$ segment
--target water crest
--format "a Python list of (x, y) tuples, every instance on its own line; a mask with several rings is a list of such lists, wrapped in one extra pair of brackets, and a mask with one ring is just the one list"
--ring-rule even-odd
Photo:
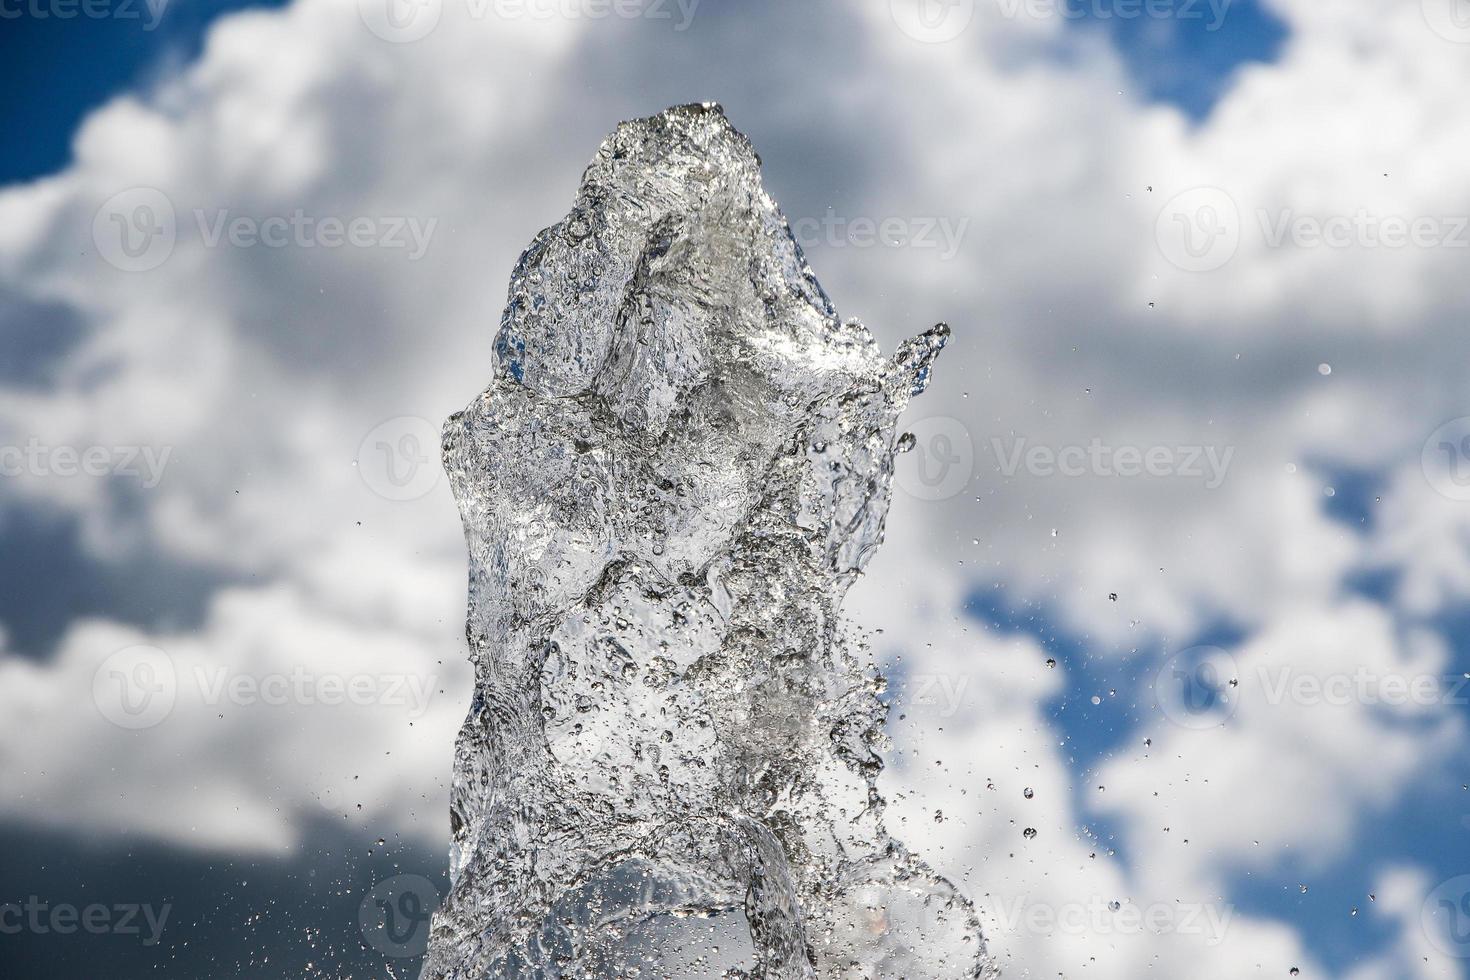
[(844, 594), (881, 542), (892, 481), (900, 411), (923, 387), (949, 331), (937, 326), (886, 359), (862, 324), (841, 321), (761, 182), (757, 154), (716, 106), (696, 104), (618, 126), (587, 169), (571, 213), (536, 237), (515, 268), (497, 340), (492, 384), (444, 427), (444, 460), (463, 518), (470, 558), (468, 640), (478, 685), (455, 750), (450, 893), (435, 919), (423, 980), (514, 978), (779, 978), (951, 980), (992, 975), (973, 910), (954, 888), (887, 834), (877, 786), (885, 709), (866, 647), (838, 616)]

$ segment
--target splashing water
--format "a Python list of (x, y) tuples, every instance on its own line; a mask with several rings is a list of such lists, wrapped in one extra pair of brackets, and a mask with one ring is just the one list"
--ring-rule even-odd
[(435, 919), (423, 980), (506, 978), (897, 978), (939, 980), (993, 976), (973, 910), (957, 891), (885, 832), (876, 778), (882, 766), (882, 681), (838, 617), (843, 596), (882, 540), (901, 410), (922, 388), (949, 331), (941, 324), (884, 359), (861, 323), (840, 321), (760, 179), (758, 156), (715, 105), (691, 105), (617, 127), (586, 170), (572, 213), (534, 239), (513, 272), (491, 386), (444, 426), (444, 462), (460, 507), (471, 557), (468, 636), (477, 690), (457, 743), (452, 808), (451, 892)]

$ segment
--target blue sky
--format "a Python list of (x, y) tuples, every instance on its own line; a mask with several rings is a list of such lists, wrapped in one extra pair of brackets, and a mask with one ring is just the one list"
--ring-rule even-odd
[[(38, 93), (35, 97), (9, 99), (0, 108), (0, 125), (8, 132), (25, 134), (0, 161), (0, 183), (38, 178), (62, 168), (69, 159), (72, 134), (84, 115), (118, 93), (145, 88), (158, 71), (196, 59), (211, 21), (232, 11), (282, 6), (278, 0), (172, 0), (164, 3), (157, 18), (138, 0), (136, 18), (67, 19), (23, 17), (8, 21), (4, 39), (6, 81), (12, 91)], [(1103, 30), (1127, 62), (1136, 81), (1150, 99), (1171, 103), (1196, 117), (1206, 114), (1235, 70), (1243, 64), (1270, 61), (1286, 36), (1284, 26), (1254, 0), (1239, 0), (1230, 6), (1230, 30), (1211, 29), (1212, 18), (1202, 4), (1199, 17), (1145, 21), (1098, 16), (1095, 5), (1077, 4), (1080, 16), (1068, 22), (1075, 30)]]
[[(1325, 868), (1305, 867), (1287, 860), (1267, 875), (1244, 873), (1231, 882), (1230, 899), (1242, 912), (1277, 917), (1299, 924), (1312, 938), (1313, 951), (1338, 974), (1343, 974), (1389, 940), (1389, 930), (1363, 913), (1375, 888), (1373, 866), (1387, 862), (1408, 862), (1431, 868), (1443, 879), (1462, 874), (1470, 858), (1470, 791), (1449, 779), (1427, 780), (1412, 797), (1368, 818), (1361, 833), (1362, 847)], [(1122, 661), (1099, 650), (1099, 644), (1067, 632), (1041, 610), (1005, 608), (992, 592), (977, 594), (968, 606), (973, 617), (991, 628), (1033, 636), (1071, 677), (1071, 683), (1047, 706), (1080, 786), (1095, 782), (1096, 765), (1113, 754), (1133, 750), (1151, 728), (1154, 711), (1148, 698), (1150, 677), (1163, 661), (1171, 644), (1157, 638), (1147, 644), (1138, 658)], [(1470, 672), (1470, 616), (1462, 614), (1442, 625), (1455, 650), (1451, 674)], [(1090, 814), (1087, 823), (1100, 845), (1117, 849), (1127, 862), (1128, 846), (1105, 814)], [(1209, 645), (1230, 646), (1240, 638), (1240, 631), (1222, 626), (1172, 644), (1175, 649)], [(1470, 777), (1470, 760), (1462, 754), (1460, 771)], [(1104, 694), (1100, 705), (1092, 705), (1093, 694)], [(1120, 697), (1105, 697), (1107, 691), (1120, 691)], [(1304, 895), (1296, 885), (1309, 885)]]
[(7, 90), (27, 95), (8, 99), (0, 110), (0, 127), (24, 138), (14, 139), (0, 164), (0, 183), (32, 179), (60, 170), (69, 160), (72, 135), (85, 114), (119, 93), (147, 87), (156, 73), (197, 58), (210, 22), (234, 10), (280, 6), (274, 2), (240, 2), (236, 0), (179, 0), (163, 3), (156, 16), (142, 0), (118, 9), (126, 15), (105, 18), (24, 16), (7, 20), (3, 43)]
[(1106, 5), (1079, 3), (1075, 6), (1081, 15), (1073, 24), (1080, 29), (1103, 29), (1126, 61), (1135, 80), (1149, 98), (1173, 104), (1198, 119), (1208, 113), (1237, 69), (1249, 63), (1271, 63), (1287, 37), (1286, 26), (1254, 0), (1240, 0), (1225, 7), (1224, 18), (1218, 21), (1208, 4), (1180, 0), (1178, 7), (1198, 16), (1150, 19), (1106, 16)]

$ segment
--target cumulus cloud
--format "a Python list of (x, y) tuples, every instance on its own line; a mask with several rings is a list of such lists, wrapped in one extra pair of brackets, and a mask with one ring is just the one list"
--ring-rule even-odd
[[(1469, 488), (1456, 482), (1453, 468), (1460, 464), (1457, 430), (1463, 427), (1452, 422), (1447, 425), (1449, 438), (1442, 442), (1431, 434), (1427, 452), (1432, 458), (1430, 466), (1422, 466), (1419, 459), (1389, 475), (1365, 564), (1369, 570), (1394, 572), (1397, 602), (1412, 614), (1431, 615), (1470, 595), (1470, 512), (1464, 504)], [(1455, 457), (1447, 460), (1439, 453), (1446, 446)]]
[(1383, 870), (1376, 881), (1375, 890), (1365, 912), (1388, 922), (1396, 932), (1392, 947), (1387, 953), (1356, 968), (1348, 975), (1347, 980), (1386, 980), (1403, 977), (1419, 980), (1452, 980), (1463, 976), (1455, 957), (1450, 954), (1460, 948), (1441, 931), (1444, 923), (1425, 913), (1425, 895), (1433, 893), (1434, 882), (1422, 869), (1395, 865)]
[[(1110, 46), (1053, 18), (1006, 18), (989, 4), (948, 44), (925, 44), (900, 27), (886, 4), (743, 14), (708, 8), (689, 25), (494, 18), (447, 1), (432, 32), (403, 44), (373, 33), (371, 2), (299, 0), (287, 9), (221, 20), (197, 63), (89, 116), (65, 172), (0, 193), (0, 279), (19, 302), (67, 312), (75, 336), (35, 381), (0, 384), (0, 442), (41, 447), (43, 462), (3, 481), (0, 510), (73, 516), (92, 559), (125, 565), (141, 543), (225, 580), (192, 630), (103, 619), (74, 623), (56, 649), (0, 654), (0, 767), (10, 816), (223, 850), (286, 850), (314, 819), (370, 819), (440, 842), (453, 733), (469, 693), (459, 634), (463, 568), (457, 516), (432, 468), (436, 424), (483, 386), (504, 282), (519, 250), (566, 206), (582, 165), (615, 119), (698, 98), (720, 98), (764, 153), (772, 191), (815, 235), (807, 255), (844, 313), (861, 315), (889, 345), (943, 318), (957, 331), (914, 415), (919, 450), (905, 459), (887, 547), (852, 599), (898, 666), (891, 784), (895, 828), (968, 889), (1005, 958), (1037, 975), (1095, 967), (1102, 975), (1271, 975), (1314, 964), (1297, 929), (1231, 910), (1227, 872), (1295, 853), (1328, 863), (1349, 848), (1365, 814), (1386, 808), (1446, 758), (1461, 730), (1440, 707), (1271, 704), (1259, 667), (1319, 678), (1360, 667), (1380, 674), (1445, 670), (1442, 642), (1404, 624), (1466, 594), (1462, 512), (1420, 473), (1420, 448), (1443, 421), (1462, 415), (1460, 255), (1452, 246), (1311, 245), (1299, 229), (1344, 218), (1350, 237), (1395, 218), (1446, 220), (1470, 210), (1458, 163), (1470, 138), (1465, 58), (1408, 4), (1275, 2), (1292, 33), (1279, 63), (1246, 70), (1202, 123), (1140, 100)], [(1106, 795), (1081, 785), (1046, 705), (1070, 680), (1035, 639), (996, 636), (964, 618), (965, 598), (978, 588), (1040, 611), (1109, 662), (1181, 649), (1223, 621), (1247, 636), (1226, 651), (1240, 670), (1230, 718), (1206, 730), (1172, 727), (1148, 700), (1130, 744), (1098, 770)], [(434, 677), (436, 694), (417, 718), (397, 704), (238, 703), (209, 693), (221, 667), (233, 678)], [(1162, 903), (1230, 917), (1225, 932), (1033, 929), (1014, 910), (1086, 907), (1096, 899), (1144, 909)], [(98, 706), (97, 676), (117, 652), (142, 646), (169, 658), (113, 663), (125, 683), (146, 663), (175, 671), (174, 710), (154, 727), (121, 730)], [(1391, 475), (1371, 533), (1331, 517), (1324, 492), (1339, 467)], [(1206, 269), (1159, 229), (1204, 220), (1201, 202), (1234, 221), (1235, 250)], [(1392, 568), (1401, 584), (1391, 606), (1349, 596), (1345, 582), (1368, 569)], [(60, 472), (57, 448), (110, 452), (101, 475)], [(155, 485), (119, 465), (130, 446), (168, 454)], [(1112, 855), (1082, 830), (1096, 816), (1116, 821), (1129, 853)], [(1418, 968), (1407, 939), (1373, 976)], [(856, 233), (860, 221), (903, 231), (903, 246)], [(785, 19), (836, 40), (821, 46), (780, 28)], [(657, 62), (657, 80), (627, 77), (631, 65)]]
[[(402, 610), (389, 603), (368, 611), (339, 606), (332, 582), (327, 593), (285, 585), (217, 593), (202, 629), (183, 634), (150, 634), (112, 621), (82, 621), (71, 627), (48, 664), (0, 654), (0, 706), (8, 720), (3, 761), (8, 792), (0, 810), (11, 817), (109, 839), (147, 838), (195, 849), (275, 853), (289, 851), (309, 826), (333, 822), (377, 837), (392, 832), (432, 840), (441, 835), (447, 779), (442, 756), (461, 720), (471, 673), (453, 645), (456, 628), (422, 622), (424, 610)], [(450, 604), (456, 591), (451, 578), (443, 586), (434, 606)]]
[[(1456, 687), (1448, 679), (1446, 651), (1437, 637), (1420, 634), (1398, 635), (1390, 617), (1376, 604), (1354, 602), (1282, 616), (1233, 652), (1219, 651), (1206, 669), (1203, 658), (1172, 656), (1160, 670), (1153, 700), (1164, 703), (1149, 731), (1151, 746), (1116, 756), (1100, 769), (1099, 780), (1110, 788), (1097, 809), (1124, 819), (1132, 866), (1141, 879), (1163, 882), (1199, 880), (1224, 888), (1229, 876), (1271, 867), (1288, 856), (1314, 869), (1349, 848), (1361, 817), (1390, 805), (1418, 779), (1446, 764), (1464, 738), (1463, 726), (1451, 710)], [(1210, 669), (1220, 700), (1214, 705), (1180, 700), (1166, 671)], [(1290, 804), (1303, 798), (1313, 801), (1309, 808)]]
[[(1085, 827), (1097, 788), (1078, 784), (1069, 770), (1066, 751), (1042, 705), (1070, 682), (1064, 667), (1048, 666), (1046, 651), (1032, 638), (1000, 635), (935, 611), (905, 618), (902, 664), (893, 669), (903, 682), (892, 692), (896, 749), (884, 781), (891, 800), (888, 816), (893, 829), (964, 890), (977, 907), (994, 954), (1007, 969), (1028, 976), (1068, 975), (1079, 970), (1107, 978), (1135, 977), (1151, 971), (1163, 976), (1282, 976), (1291, 966), (1310, 967), (1315, 963), (1293, 928), (1237, 910), (1226, 892), (1183, 875), (1165, 885), (1132, 871), (1132, 855), (1121, 857)], [(1108, 784), (1108, 793), (1128, 792), (1130, 788)]]

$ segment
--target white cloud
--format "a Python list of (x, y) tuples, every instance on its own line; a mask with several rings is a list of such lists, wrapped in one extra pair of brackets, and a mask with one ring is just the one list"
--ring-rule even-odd
[[(1122, 65), (1100, 38), (1076, 39), (1058, 23), (982, 18), (954, 43), (925, 46), (902, 33), (882, 3), (829, 26), (853, 31), (870, 68), (856, 73), (842, 45), (793, 44), (722, 91), (679, 94), (725, 99), (737, 124), (789, 165), (770, 174), (791, 213), (968, 220), (954, 259), (935, 249), (810, 247), (809, 258), (844, 313), (861, 314), (889, 344), (943, 317), (957, 332), (914, 416), (955, 417), (971, 436), (973, 485), (939, 502), (897, 496), (888, 545), (849, 605), (882, 626), (930, 697), (963, 705), (944, 717), (915, 708), (895, 730), (892, 822), (976, 898), (1007, 961), (1035, 974), (1276, 976), (1313, 965), (1303, 937), (1286, 924), (1235, 914), (1219, 947), (1196, 935), (1043, 935), (1006, 930), (997, 917), (1017, 899), (1058, 908), (1096, 897), (1228, 907), (1222, 879), (1235, 866), (1267, 867), (1287, 849), (1326, 862), (1344, 856), (1365, 813), (1389, 806), (1438, 763), (1459, 730), (1439, 712), (1262, 705), (1260, 684), (1243, 677), (1237, 716), (1217, 731), (1154, 730), (1150, 752), (1115, 756), (1103, 769), (1104, 795), (1078, 785), (1046, 703), (1068, 679), (1036, 643), (951, 626), (971, 587), (1042, 610), (1105, 658), (1126, 658), (1164, 638), (1175, 650), (1220, 620), (1251, 634), (1234, 654), (1243, 669), (1281, 662), (1314, 676), (1352, 666), (1443, 670), (1442, 651), (1402, 633), (1399, 612), (1429, 613), (1470, 590), (1459, 507), (1427, 490), (1414, 461), (1432, 428), (1463, 413), (1461, 253), (1451, 249), (1269, 248), (1255, 212), (1443, 216), (1470, 211), (1459, 163), (1470, 138), (1465, 52), (1428, 31), (1413, 4), (1278, 2), (1293, 34), (1280, 63), (1250, 69), (1202, 124), (1139, 101)], [(655, 111), (654, 95), (602, 79), (599, 58), (666, 55), (663, 27), (480, 20), (454, 2), (427, 38), (399, 45), (375, 37), (346, 0), (300, 0), (284, 11), (231, 17), (213, 29), (202, 60), (144, 97), (119, 99), (88, 117), (67, 172), (0, 194), (0, 276), (20, 294), (75, 309), (85, 330), (48, 389), (0, 388), (0, 436), (55, 445), (168, 447), (167, 473), (154, 491), (121, 480), (29, 475), (5, 481), (0, 506), (77, 514), (96, 559), (124, 563), (140, 543), (236, 577), (193, 631), (77, 622), (56, 649), (0, 658), (0, 768), (10, 813), (71, 827), (223, 849), (286, 849), (323, 810), (314, 799), (348, 774), (369, 802), (363, 818), (440, 841), (452, 738), (466, 699), (459, 522), (442, 483), (408, 503), (375, 496), (354, 464), (363, 438), (384, 420), (412, 415), (432, 427), (484, 385), (505, 277), (532, 233), (564, 212), (583, 164), (617, 112)], [(248, 675), (396, 671), (448, 679), (408, 738), (396, 709), (212, 706), (181, 688), (177, 710), (159, 727), (121, 735), (95, 710), (90, 689), (102, 657), (140, 642), (164, 649), (184, 671), (221, 664)], [(314, 218), (436, 218), (423, 259), (382, 248), (273, 248), (209, 245), (196, 216), (287, 217), (300, 208)], [(1211, 273), (1175, 269), (1154, 239), (1158, 212), (1175, 193), (1202, 184), (1223, 186), (1246, 219), (1234, 258)], [(98, 254), (93, 221), (104, 202), (134, 187), (157, 188), (174, 208), (177, 238), (165, 262), (146, 272), (122, 272)], [(1167, 477), (999, 471), (1015, 446), (1165, 449), (1180, 468)], [(1371, 538), (1326, 516), (1324, 466), (1395, 471)], [(1401, 610), (1343, 599), (1346, 574), (1383, 565), (1402, 570)], [(1128, 855), (1101, 852), (1080, 827), (1104, 812), (1120, 823)], [(1410, 970), (1416, 950), (1406, 945), (1360, 979)], [(1183, 453), (1229, 460), (1214, 475), (1183, 473)], [(764, 78), (801, 80), (803, 102), (771, 97)], [(1047, 61), (1031, 45), (1044, 37), (1070, 57)]]
[[(1163, 884), (1133, 873), (1132, 864), (1083, 831), (1095, 789), (1077, 785), (1061, 741), (1041, 705), (1069, 682), (1063, 667), (1048, 667), (1046, 653), (1031, 638), (1006, 638), (935, 615), (915, 614), (900, 626), (907, 684), (895, 690), (891, 729), (898, 746), (884, 781), (890, 800), (889, 827), (965, 890), (979, 911), (991, 948), (1004, 968), (1028, 976), (1068, 975), (1081, 969), (1102, 978), (1129, 978), (1156, 971), (1161, 976), (1220, 977), (1281, 976), (1293, 965), (1313, 964), (1300, 936), (1283, 924), (1248, 916), (1231, 905), (1228, 894), (1183, 878)], [(1109, 785), (1110, 795), (1128, 788)]]
[(1370, 550), (1363, 560), (1371, 568), (1392, 570), (1399, 575), (1396, 587), (1397, 601), (1413, 613), (1428, 615), (1470, 595), (1470, 512), (1464, 500), (1444, 494), (1431, 483), (1417, 462), (1394, 471), (1385, 489)]
[(1, 807), (6, 815), (101, 838), (145, 837), (193, 848), (276, 852), (289, 850), (312, 823), (347, 820), (352, 829), (435, 839), (444, 832), (448, 789), (444, 752), (462, 718), (471, 683), (469, 667), (455, 652), (453, 624), (425, 624), (416, 610), (335, 611), (332, 597), (282, 585), (217, 593), (205, 623), (198, 632), (153, 635), (103, 620), (76, 623), (46, 666), (12, 655), (0, 655), (0, 712), (7, 720), (3, 774), (8, 791)]
[(1363, 905), (1358, 913), (1389, 920), (1395, 928), (1396, 937), (1389, 951), (1347, 974), (1347, 980), (1456, 980), (1463, 977), (1462, 961), (1458, 962), (1430, 937), (1423, 910), (1425, 895), (1431, 892), (1435, 884), (1423, 870), (1407, 867), (1390, 867), (1380, 873), (1375, 885), (1374, 898)]
[[(1198, 881), (1223, 889), (1232, 875), (1269, 869), (1287, 857), (1314, 869), (1348, 852), (1361, 817), (1390, 806), (1419, 779), (1438, 772), (1462, 742), (1465, 733), (1448, 700), (1455, 691), (1446, 681), (1447, 656), (1438, 638), (1424, 635), (1399, 636), (1390, 617), (1376, 604), (1350, 602), (1286, 614), (1218, 661), (1225, 699), (1219, 723), (1196, 729), (1217, 712), (1155, 711), (1142, 729), (1153, 742), (1116, 755), (1099, 769), (1098, 779), (1109, 791), (1097, 800), (1097, 810), (1124, 819), (1131, 864), (1143, 880), (1167, 883)], [(1165, 705), (1174, 697), (1169, 676), (1158, 680)], [(1190, 661), (1176, 661), (1187, 672)]]

